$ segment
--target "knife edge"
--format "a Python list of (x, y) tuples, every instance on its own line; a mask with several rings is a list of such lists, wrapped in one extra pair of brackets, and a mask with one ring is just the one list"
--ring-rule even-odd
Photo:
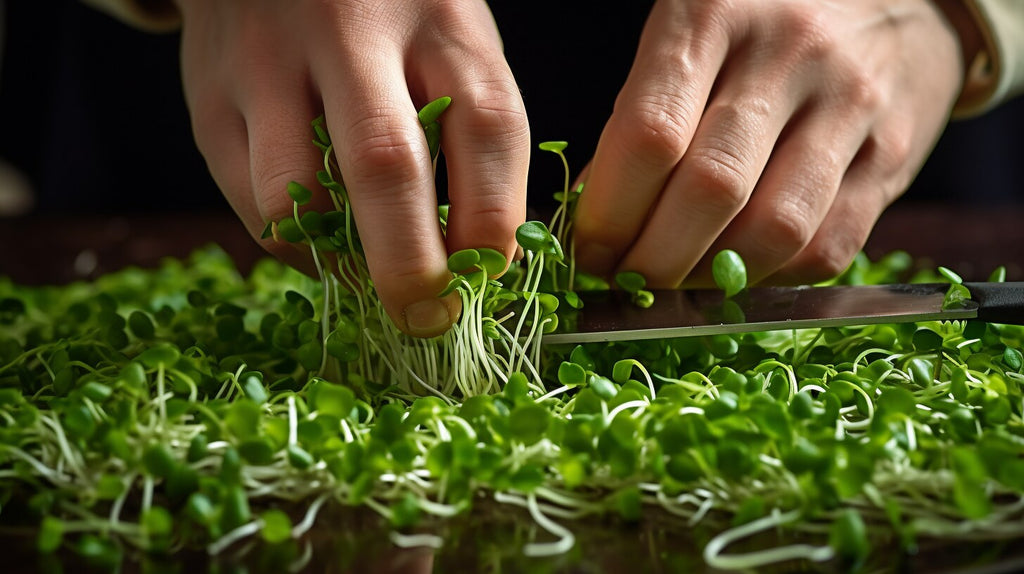
[[(765, 331), (945, 320), (965, 320), (979, 318), (979, 303), (972, 300), (955, 309), (942, 309), (947, 283), (860, 286), (796, 287), (753, 287), (727, 301), (720, 290), (707, 289), (655, 291), (654, 305), (643, 310), (630, 302), (627, 294), (620, 291), (579, 292), (584, 304), (582, 309), (574, 313), (553, 332), (543, 336), (543, 344), (586, 343), (700, 336)], [(733, 305), (738, 312), (723, 312), (724, 305)]]

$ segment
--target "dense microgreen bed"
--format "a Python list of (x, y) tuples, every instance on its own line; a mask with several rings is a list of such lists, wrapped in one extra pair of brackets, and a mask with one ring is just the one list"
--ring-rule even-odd
[[(867, 326), (575, 346), (540, 345), (544, 335), (572, 318), (579, 289), (609, 288), (603, 281), (576, 272), (568, 246), (572, 207), (582, 190), (564, 187), (551, 225), (530, 221), (516, 234), (526, 258), (497, 280), (506, 260), (488, 249), (453, 253), (449, 264), (464, 308), (458, 325), (433, 341), (408, 338), (393, 327), (375, 297), (328, 134), (319, 121), (313, 125), (325, 161), (316, 192), (293, 183), (294, 216), (268, 225), (267, 236), (308, 246), (320, 272), (312, 279), (267, 259), (243, 279), (223, 252), (210, 248), (152, 270), (126, 269), (90, 283), (28, 289), (0, 279), (0, 521), (37, 524), (39, 552), (65, 548), (100, 561), (117, 561), (127, 548), (161, 553), (202, 546), (214, 554), (252, 536), (274, 543), (307, 534), (324, 505), (366, 505), (390, 520), (394, 544), (440, 546), (445, 541), (417, 526), (425, 516), (448, 517), (470, 512), (481, 496), (524, 509), (544, 531), (521, 550), (535, 556), (564, 553), (574, 545), (573, 520), (608, 513), (633, 522), (652, 512), (675, 514), (682, 525), (707, 522), (720, 533), (705, 546), (705, 562), (718, 568), (742, 568), (792, 559), (862, 564), (872, 549), (869, 527), (882, 524), (907, 549), (921, 536), (957, 539), (1020, 536), (1024, 529), (1023, 328), (967, 322)], [(897, 253), (872, 264), (861, 256), (837, 282), (876, 283), (906, 278), (911, 261)], [(730, 553), (731, 542), (777, 527), (829, 543), (791, 545), (745, 554)], [(715, 280), (731, 296), (747, 283), (738, 255), (727, 252), (714, 259)], [(443, 99), (420, 112), (432, 156), (437, 157)], [(651, 302), (642, 277), (626, 273), (614, 279), (640, 306)], [(318, 194), (328, 200), (331, 211), (304, 210)], [(563, 157), (564, 143), (548, 142), (541, 147)]]

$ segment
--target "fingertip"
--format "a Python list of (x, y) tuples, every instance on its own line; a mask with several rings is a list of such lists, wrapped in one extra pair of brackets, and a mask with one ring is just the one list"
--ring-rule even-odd
[(430, 338), (442, 335), (457, 321), (461, 313), (461, 301), (457, 293), (453, 293), (441, 298), (428, 298), (413, 302), (404, 307), (396, 324), (403, 332), (414, 337), (423, 338)]

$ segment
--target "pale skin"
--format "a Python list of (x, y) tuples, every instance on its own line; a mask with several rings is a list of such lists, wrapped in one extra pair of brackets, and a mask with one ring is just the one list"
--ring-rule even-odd
[[(583, 179), (587, 185), (577, 210), (575, 250), (581, 268), (602, 275), (624, 270), (639, 271), (656, 287), (708, 284), (711, 257), (722, 248), (734, 248), (745, 258), (751, 281), (807, 282), (840, 273), (863, 245), (877, 217), (909, 185), (943, 129), (961, 87), (965, 59), (977, 45), (976, 32), (953, 0), (774, 0), (660, 0), (653, 7), (632, 67)], [(250, 232), (257, 237), (266, 223), (292, 211), (284, 186), (292, 179), (314, 188), (319, 156), (310, 142), (309, 121), (323, 111), (345, 177), (374, 283), (390, 316), (402, 330), (420, 337), (443, 333), (458, 316), (458, 299), (435, 297), (448, 283), (447, 254), (468, 247), (489, 247), (514, 256), (514, 228), (524, 220), (530, 140), (526, 113), (489, 10), (483, 0), (178, 0), (184, 20), (181, 65), (195, 136), (215, 179)], [(447, 236), (440, 233), (430, 161), (415, 109), (445, 94), (454, 102), (441, 121), (452, 205)], [(298, 267), (308, 266), (308, 254), (268, 241), (267, 250)]]

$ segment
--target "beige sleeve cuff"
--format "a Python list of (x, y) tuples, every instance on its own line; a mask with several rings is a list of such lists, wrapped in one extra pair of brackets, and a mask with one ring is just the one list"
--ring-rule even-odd
[(1024, 93), (1024, 0), (964, 0), (983, 36), (984, 48), (969, 66), (962, 94), (954, 110), (955, 116), (962, 117), (977, 115), (1016, 95)]
[(172, 0), (83, 0), (83, 2), (111, 15), (120, 20), (142, 30), (154, 32), (167, 32), (177, 29), (180, 25), (180, 15), (175, 4)]

